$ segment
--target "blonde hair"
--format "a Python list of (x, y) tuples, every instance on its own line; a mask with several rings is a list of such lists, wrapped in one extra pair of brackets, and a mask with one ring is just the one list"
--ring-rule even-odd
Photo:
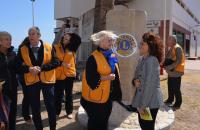
[(93, 41), (93, 44), (98, 45), (99, 45), (100, 41), (107, 37), (109, 37), (115, 39), (117, 38), (117, 35), (113, 33), (113, 31), (104, 30), (97, 33), (93, 33), (95, 34), (91, 35), (90, 39)]
[(12, 38), (11, 34), (5, 31), (1, 31), (0, 34), (0, 41), (1, 41), (3, 37), (9, 37), (11, 41), (12, 39)]

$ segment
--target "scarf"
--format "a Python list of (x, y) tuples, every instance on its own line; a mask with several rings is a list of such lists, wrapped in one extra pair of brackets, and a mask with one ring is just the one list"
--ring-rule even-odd
[(111, 72), (114, 73), (115, 73), (115, 68), (116, 70), (115, 64), (119, 62), (118, 61), (117, 57), (113, 56), (114, 54), (112, 50), (111, 49), (109, 50), (105, 50), (101, 48), (99, 48), (103, 53), (103, 54), (107, 60), (109, 64), (109, 65), (111, 68)]

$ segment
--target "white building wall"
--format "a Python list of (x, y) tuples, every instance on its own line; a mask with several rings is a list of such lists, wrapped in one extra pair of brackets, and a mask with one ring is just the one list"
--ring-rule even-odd
[(71, 15), (73, 17), (78, 18), (88, 11), (94, 8), (95, 6), (95, 0), (71, 0), (72, 2), (72, 7), (71, 5), (72, 10)]
[[(197, 43), (200, 44), (200, 37), (199, 39), (200, 35), (200, 34), (196, 33), (193, 33), (195, 29), (199, 30), (198, 29), (194, 27), (196, 24), (197, 26), (197, 24), (187, 12), (174, 0), (173, 0), (172, 7), (172, 21), (186, 29), (191, 32), (190, 43), (190, 57), (195, 57), (196, 45), (196, 41), (194, 39), (194, 35), (198, 36), (197, 37)], [(191, 8), (192, 12), (196, 12), (198, 9), (198, 7), (193, 5), (195, 4), (193, 0), (192, 4), (193, 8)], [(189, 5), (188, 4), (186, 1), (184, 1), (187, 7), (191, 7), (191, 1)], [(200, 51), (200, 49), (196, 49), (199, 51)], [(198, 56), (200, 56), (199, 54)], [(200, 5), (199, 6), (200, 8)]]
[(190, 30), (190, 27), (195, 25), (196, 23), (188, 13), (174, 0), (173, 0), (172, 7), (172, 21), (183, 27), (188, 30)]
[(54, 0), (55, 6), (54, 18), (56, 19), (60, 19), (68, 17), (73, 17), (78, 18), (86, 12), (90, 10), (95, 7), (95, 0)]
[[(193, 13), (200, 21), (200, 9), (199, 11), (200, 7), (200, 0), (184, 0), (184, 1), (187, 5), (193, 12)], [(192, 30), (194, 29), (199, 33), (195, 34), (197, 35), (197, 57), (200, 57), (200, 26), (196, 27), (195, 28), (194, 25)], [(195, 56), (195, 48), (194, 49), (193, 47), (191, 52), (193, 52), (192, 55)], [(194, 47), (196, 47), (196, 41), (193, 41), (192, 43)], [(194, 24), (197, 25), (197, 23)]]
[[(133, 1), (129, 3), (129, 7), (132, 8), (140, 10), (146, 10), (147, 14), (148, 20), (164, 20), (164, 14), (165, 0), (133, 0)], [(169, 20), (171, 19), (171, 1), (173, 0), (166, 0), (166, 19)]]
[(57, 19), (55, 20), (62, 18), (64, 18), (71, 15), (71, 0), (54, 0), (54, 7), (55, 5), (54, 9), (55, 7), (54, 12), (54, 19)]
[(192, 11), (195, 16), (200, 20), (200, 10), (199, 12), (200, 5), (200, 0), (183, 0), (183, 1)]

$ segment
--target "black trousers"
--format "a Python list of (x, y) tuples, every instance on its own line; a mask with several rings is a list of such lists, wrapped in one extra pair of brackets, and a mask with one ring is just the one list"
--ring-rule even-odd
[(30, 102), (31, 106), (33, 120), (36, 130), (43, 130), (43, 125), (41, 116), (40, 99), (40, 91), (42, 90), (44, 100), (44, 104), (45, 104), (48, 115), (49, 124), (50, 128), (50, 130), (56, 130), (56, 119), (54, 99), (54, 86), (52, 85), (44, 85), (40, 83), (37, 83), (30, 86), (27, 86), (27, 87), (29, 98), (28, 98)]
[(22, 75), (18, 75), (20, 84), (21, 84), (22, 89), (23, 93), (22, 108), (22, 115), (26, 121), (27, 120), (30, 119), (30, 112), (29, 107), (30, 109), (30, 103), (28, 97), (29, 97), (28, 94), (27, 86), (26, 86), (24, 81), (23, 80), (24, 77)]
[(154, 109), (150, 109), (151, 114), (153, 119), (152, 121), (149, 121), (141, 119), (139, 112), (138, 114), (138, 118), (140, 126), (142, 130), (154, 130), (156, 117), (158, 112), (158, 108)]
[(73, 87), (74, 77), (69, 77), (64, 80), (57, 80), (55, 86), (55, 103), (56, 111), (56, 115), (59, 115), (61, 111), (62, 105), (63, 93), (65, 90), (65, 107), (66, 113), (67, 115), (72, 113), (73, 111), (73, 100), (72, 95)]
[(10, 107), (9, 118), (9, 130), (15, 130), (16, 128), (16, 121), (17, 107), (17, 88), (15, 88), (12, 90), (11, 99)]
[(175, 102), (174, 106), (179, 107), (181, 106), (182, 102), (182, 96), (180, 88), (181, 86), (181, 77), (168, 77), (168, 97), (167, 101), (170, 103), (174, 102), (174, 96), (175, 98)]
[(22, 115), (26, 121), (26, 119), (30, 119), (30, 112), (29, 107), (30, 109), (30, 103), (28, 98), (28, 94), (26, 86), (22, 86), (23, 94), (24, 96), (22, 102)]
[(88, 130), (108, 130), (108, 122), (112, 109), (112, 101), (109, 99), (106, 103), (102, 104), (100, 104), (89, 102), (85, 100), (82, 97), (81, 102), (81, 104), (85, 110), (88, 116), (88, 126), (87, 124)]

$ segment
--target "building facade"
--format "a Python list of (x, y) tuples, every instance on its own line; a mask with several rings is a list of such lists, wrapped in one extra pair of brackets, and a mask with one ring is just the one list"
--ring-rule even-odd
[[(131, 0), (133, 1), (127, 4), (130, 9), (146, 10), (148, 16), (148, 20), (146, 26), (146, 31), (150, 31), (154, 32), (159, 35), (165, 42), (169, 35), (175, 34), (177, 36), (178, 42), (183, 48), (186, 56), (189, 57), (200, 57), (200, 14), (199, 10), (200, 4), (200, 0)], [(70, 19), (70, 23), (71, 27), (77, 27), (79, 35), (82, 37), (82, 44), (79, 50), (78, 61), (85, 61), (87, 57), (91, 51), (91, 45), (89, 40), (89, 36), (93, 33), (94, 18), (94, 14), (95, 0), (55, 0), (55, 18), (57, 21), (57, 29), (68, 19)]]

